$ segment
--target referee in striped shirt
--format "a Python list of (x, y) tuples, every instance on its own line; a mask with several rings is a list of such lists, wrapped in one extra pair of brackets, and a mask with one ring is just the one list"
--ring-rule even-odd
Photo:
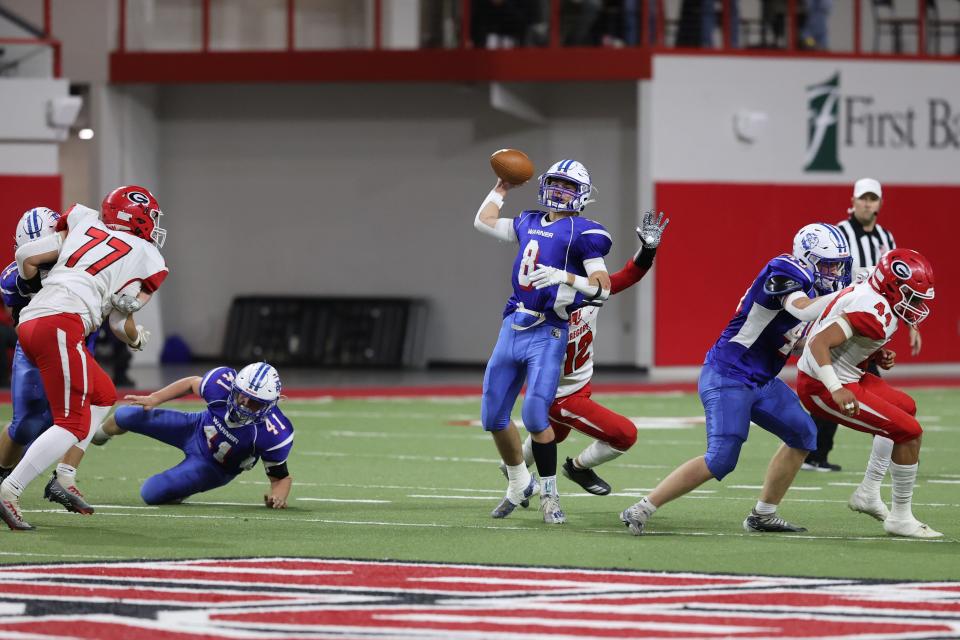
[[(846, 236), (850, 249), (854, 282), (862, 274), (870, 271), (879, 261), (883, 254), (897, 246), (892, 233), (877, 223), (877, 217), (882, 205), (882, 187), (877, 180), (870, 178), (861, 178), (854, 183), (852, 206), (848, 211), (850, 217), (836, 225)], [(828, 462), (828, 455), (832, 448), (837, 425), (831, 422), (815, 418), (818, 429), (818, 450), (809, 454), (802, 468), (806, 470), (829, 471), (840, 471), (840, 466)], [(919, 354), (922, 342), (919, 332), (916, 327), (910, 326), (910, 344), (912, 356)], [(876, 365), (871, 363), (868, 370), (876, 375), (880, 375)]]

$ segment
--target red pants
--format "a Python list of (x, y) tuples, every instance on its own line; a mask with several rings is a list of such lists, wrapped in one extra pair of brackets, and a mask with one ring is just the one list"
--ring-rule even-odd
[(117, 394), (112, 380), (86, 350), (82, 320), (76, 314), (59, 314), (26, 321), (18, 326), (17, 330), (21, 346), (25, 354), (39, 369), (55, 424), (69, 431), (81, 441), (88, 435), (91, 425), (90, 405), (111, 407), (116, 401)]
[(854, 394), (859, 404), (859, 412), (853, 416), (846, 416), (833, 400), (831, 394), (822, 383), (801, 371), (797, 379), (798, 394), (804, 407), (813, 415), (867, 433), (887, 437), (898, 443), (906, 442), (920, 437), (922, 429), (915, 417), (917, 404), (909, 395), (890, 386), (878, 376), (866, 372), (859, 382), (842, 385)]
[(631, 420), (606, 408), (590, 399), (591, 390), (589, 384), (574, 394), (554, 400), (549, 411), (550, 423), (554, 430), (557, 443), (563, 442), (572, 428), (594, 439), (605, 442), (618, 451), (627, 451), (637, 440), (637, 428)]

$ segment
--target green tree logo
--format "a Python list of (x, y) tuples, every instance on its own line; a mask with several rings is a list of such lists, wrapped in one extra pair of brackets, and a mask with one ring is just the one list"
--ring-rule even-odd
[(839, 72), (827, 81), (806, 88), (808, 111), (808, 130), (806, 156), (804, 163), (804, 171), (831, 172), (839, 172), (843, 170), (838, 157), (838, 119), (839, 97)]

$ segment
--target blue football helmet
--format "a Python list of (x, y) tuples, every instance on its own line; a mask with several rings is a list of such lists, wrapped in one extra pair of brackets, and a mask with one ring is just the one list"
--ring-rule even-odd
[(281, 394), (281, 382), (277, 370), (272, 366), (264, 362), (258, 362), (243, 367), (234, 378), (231, 392), (228, 401), (228, 412), (227, 417), (230, 422), (241, 426), (260, 421), (276, 406)]
[(852, 276), (852, 261), (846, 236), (834, 225), (823, 223), (813, 223), (805, 226), (795, 235), (793, 246), (793, 255), (805, 265), (813, 274), (815, 287), (820, 294), (829, 294), (850, 285)]
[(591, 183), (590, 175), (583, 164), (575, 160), (562, 160), (552, 165), (539, 179), (538, 203), (548, 209), (560, 212), (582, 212), (586, 204), (596, 201), (591, 198), (595, 190)]

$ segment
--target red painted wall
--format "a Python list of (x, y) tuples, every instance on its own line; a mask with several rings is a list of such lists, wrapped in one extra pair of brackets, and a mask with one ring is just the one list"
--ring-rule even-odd
[(13, 258), (13, 253), (15, 226), (19, 218), (26, 210), (38, 206), (43, 206), (59, 211), (61, 207), (62, 189), (61, 176), (7, 175), (0, 175), (0, 269), (4, 268)]
[[(659, 366), (698, 365), (734, 313), (738, 301), (766, 261), (780, 253), (790, 251), (794, 234), (802, 225), (820, 221), (835, 223), (846, 217), (853, 185), (832, 185), (656, 183), (656, 209), (665, 211), (672, 219), (663, 250), (657, 255), (656, 298), (655, 364)], [(910, 357), (905, 327), (898, 331), (891, 344), (901, 362), (960, 362), (960, 298), (957, 294), (960, 283), (960, 238), (956, 216), (960, 186), (908, 186), (883, 183), (885, 200), (878, 220), (894, 234), (898, 246), (916, 249), (927, 256), (934, 266), (937, 296), (930, 317), (920, 326), (925, 346), (919, 358)]]

